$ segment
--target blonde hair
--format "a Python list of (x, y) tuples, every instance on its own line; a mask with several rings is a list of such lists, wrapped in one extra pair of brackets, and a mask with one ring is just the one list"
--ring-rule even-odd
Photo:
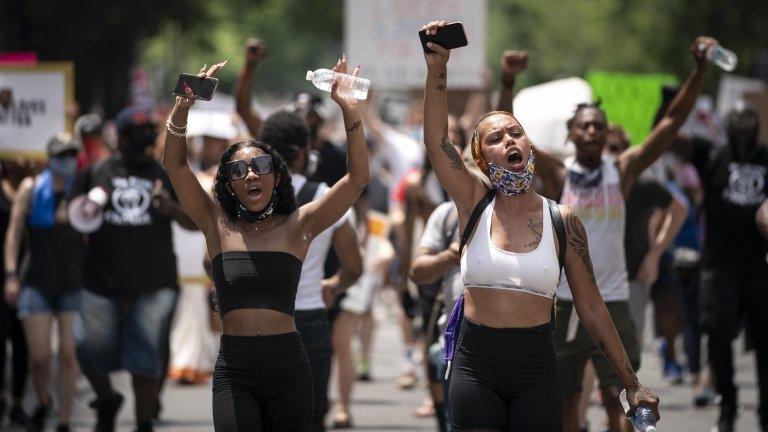
[(501, 110), (495, 110), (484, 115), (478, 120), (474, 129), (470, 145), (473, 159), (482, 172), (487, 175), (488, 164), (480, 149), (479, 125), (487, 118), (494, 115), (501, 114), (509, 116), (517, 121), (513, 114), (507, 111)]

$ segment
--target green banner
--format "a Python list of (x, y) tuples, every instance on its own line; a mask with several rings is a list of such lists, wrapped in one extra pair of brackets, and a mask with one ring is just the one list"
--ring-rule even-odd
[(668, 84), (675, 85), (678, 81), (674, 75), (662, 74), (645, 74), (590, 71), (587, 75), (587, 79), (592, 89), (595, 100), (600, 99), (602, 103), (601, 107), (605, 110), (610, 124), (617, 124), (624, 128), (630, 135), (632, 144), (642, 143), (651, 130), (652, 123), (662, 99), (662, 87)]

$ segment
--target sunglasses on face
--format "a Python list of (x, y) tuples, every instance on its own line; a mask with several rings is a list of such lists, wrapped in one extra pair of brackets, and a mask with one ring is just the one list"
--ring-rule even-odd
[(247, 176), (249, 168), (257, 175), (264, 175), (272, 172), (272, 159), (270, 155), (260, 155), (252, 158), (249, 162), (242, 160), (232, 161), (227, 164), (227, 173), (230, 180), (234, 181), (242, 179)]

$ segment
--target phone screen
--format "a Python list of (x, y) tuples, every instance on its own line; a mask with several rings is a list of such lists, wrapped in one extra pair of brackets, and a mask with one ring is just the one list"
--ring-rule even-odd
[(196, 99), (210, 101), (216, 88), (218, 83), (218, 79), (209, 77), (201, 78), (196, 75), (190, 74), (180, 74), (172, 94), (180, 96), (185, 96), (184, 88), (184, 84), (190, 87)]
[(469, 45), (467, 39), (463, 26), (460, 22), (455, 22), (438, 29), (436, 35), (427, 35), (425, 30), (420, 31), (419, 34), (423, 49), (425, 53), (429, 53), (433, 52), (431, 49), (427, 48), (427, 42), (432, 42), (437, 44), (446, 49), (453, 49)]

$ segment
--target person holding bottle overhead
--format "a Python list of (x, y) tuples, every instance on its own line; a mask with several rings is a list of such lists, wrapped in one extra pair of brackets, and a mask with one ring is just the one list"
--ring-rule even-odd
[[(468, 171), (447, 135), (447, 67), (450, 51), (430, 42), (431, 53), (425, 53), (427, 68), (424, 108), (424, 132), (427, 154), (441, 183), (456, 204), (461, 234), (461, 273), (465, 289), (452, 314), (446, 333), (446, 356), (449, 360), (449, 399), (453, 425), (457, 430), (510, 431), (555, 431), (563, 429), (563, 407), (552, 335), (552, 307), (562, 268), (574, 291), (577, 310), (584, 324), (615, 369), (628, 393), (632, 413), (640, 404), (650, 407), (658, 420), (658, 396), (639, 382), (598, 290), (589, 254), (587, 237), (581, 221), (569, 208), (544, 199), (531, 187), (536, 160), (536, 153), (522, 126), (510, 112), (493, 111), (480, 118), (470, 143), (474, 160), (491, 181), (492, 189)], [(433, 21), (423, 27), (430, 36), (446, 25), (446, 21)]]
[[(185, 136), (188, 112), (195, 99), (190, 88), (186, 90), (186, 97), (179, 97), (167, 123), (167, 134), (163, 161), (183, 207), (205, 236), (223, 324), (220, 352), (213, 378), (213, 416), (215, 431), (307, 431), (312, 415), (312, 379), (308, 360), (297, 331), (293, 316), (296, 292), (303, 260), (313, 239), (347, 212), (369, 180), (368, 158), (357, 100), (351, 96), (349, 86), (337, 79), (332, 88), (332, 98), (342, 110), (348, 141), (348, 173), (317, 200), (297, 208), (288, 168), (282, 158), (268, 145), (253, 140), (235, 143), (222, 155), (211, 196), (201, 187), (188, 164)], [(225, 62), (200, 71), (200, 77), (212, 77), (224, 66)], [(340, 59), (333, 70), (345, 74), (347, 62)]]

